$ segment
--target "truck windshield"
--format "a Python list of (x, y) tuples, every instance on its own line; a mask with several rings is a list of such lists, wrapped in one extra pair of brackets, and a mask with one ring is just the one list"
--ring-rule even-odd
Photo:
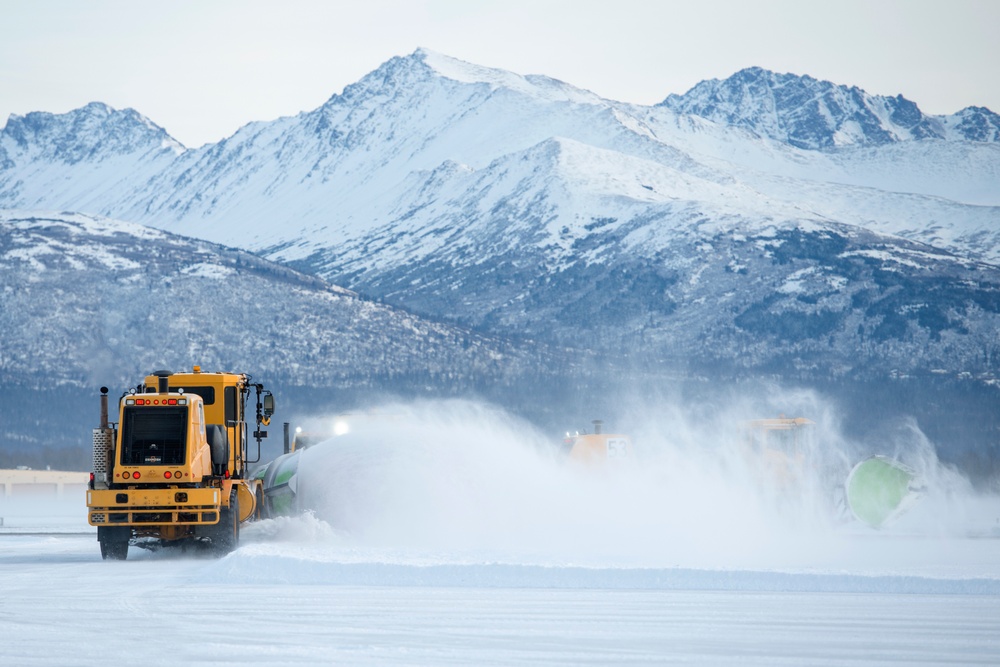
[(188, 407), (126, 407), (122, 427), (122, 454), (121, 461), (123, 465), (182, 465), (185, 459), (187, 413)]

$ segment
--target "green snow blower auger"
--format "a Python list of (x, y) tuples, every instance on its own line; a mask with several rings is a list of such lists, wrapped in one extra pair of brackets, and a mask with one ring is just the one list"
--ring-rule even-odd
[(308, 508), (302, 501), (302, 491), (298, 470), (304, 450), (322, 442), (337, 434), (336, 432), (302, 432), (301, 428), (296, 429), (295, 434), (290, 438), (287, 422), (285, 428), (285, 453), (257, 470), (253, 479), (260, 480), (263, 492), (264, 509), (263, 514), (267, 519), (282, 516), (292, 516)]
[(874, 528), (882, 527), (903, 513), (917, 501), (923, 491), (923, 487), (914, 471), (899, 462), (881, 455), (876, 455), (858, 463), (851, 471), (845, 483), (845, 490), (848, 507), (857, 519)]
[(271, 518), (279, 516), (290, 516), (296, 514), (300, 509), (297, 498), (298, 488), (298, 467), (301, 456), (301, 450), (282, 455), (257, 472), (254, 479), (261, 479), (264, 497), (264, 516)]

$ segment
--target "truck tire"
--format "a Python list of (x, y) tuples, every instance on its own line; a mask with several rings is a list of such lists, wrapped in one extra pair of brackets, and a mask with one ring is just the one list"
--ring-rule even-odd
[(130, 529), (119, 527), (98, 527), (98, 537), (102, 558), (104, 560), (126, 560), (129, 546)]
[(212, 533), (213, 548), (220, 556), (232, 552), (237, 548), (239, 543), (240, 523), (239, 503), (237, 489), (231, 491), (229, 507), (221, 509), (218, 523)]

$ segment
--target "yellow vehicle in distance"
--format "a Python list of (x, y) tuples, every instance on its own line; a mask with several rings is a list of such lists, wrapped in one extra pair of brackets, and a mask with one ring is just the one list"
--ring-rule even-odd
[(811, 474), (814, 483), (829, 491), (835, 512), (842, 515), (846, 511), (859, 521), (873, 528), (880, 528), (901, 515), (917, 502), (924, 492), (924, 484), (917, 472), (894, 458), (880, 455), (870, 456), (853, 466), (845, 477), (843, 466), (831, 458), (831, 453), (817, 447), (815, 423), (805, 418), (786, 418), (782, 416), (775, 419), (759, 419), (745, 423), (744, 436), (747, 446), (746, 453), (763, 483), (772, 484), (787, 497), (789, 493), (801, 492), (803, 484)]
[(782, 415), (778, 418), (753, 420), (745, 423), (743, 430), (743, 439), (746, 446), (745, 453), (748, 457), (751, 465), (757, 469), (759, 473), (770, 481), (783, 485), (790, 485), (796, 483), (804, 472), (815, 446), (815, 422), (805, 418), (787, 418)]
[(593, 420), (594, 433), (578, 432), (572, 435), (567, 432), (564, 441), (570, 460), (589, 465), (605, 465), (609, 463), (626, 461), (633, 457), (633, 452), (631, 440), (627, 435), (607, 433), (603, 433), (603, 421)]

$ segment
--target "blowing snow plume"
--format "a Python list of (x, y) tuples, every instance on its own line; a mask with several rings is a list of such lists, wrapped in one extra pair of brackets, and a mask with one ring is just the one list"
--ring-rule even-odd
[(802, 408), (811, 412), (815, 437), (802, 443), (802, 458), (775, 461), (762, 458), (746, 428), (746, 405), (711, 411), (711, 417), (675, 407), (645, 409), (624, 428), (613, 429), (633, 435), (634, 457), (584, 466), (568, 458), (557, 437), (541, 433), (527, 423), (491, 407), (464, 401), (446, 401), (384, 407), (376, 412), (346, 418), (347, 430), (303, 451), (298, 474), (299, 501), (355, 546), (540, 559), (551, 562), (737, 567), (805, 566), (844, 553), (844, 534), (863, 528), (849, 523), (843, 506), (842, 483), (862, 445), (847, 446), (839, 439), (833, 418), (811, 394)]
[[(554, 438), (540, 433), (527, 424), (492, 408), (466, 402), (438, 402), (383, 408), (377, 415), (352, 420), (351, 431), (303, 452), (298, 489), (304, 506), (363, 545), (536, 554), (578, 561), (601, 559), (678, 562), (714, 560), (721, 566), (734, 556), (756, 553), (791, 529), (743, 465), (734, 465), (719, 447), (695, 447), (692, 442), (665, 442), (653, 435), (639, 437), (634, 459), (611, 466), (580, 466), (569, 460)], [(713, 433), (701, 433), (704, 441), (718, 441)]]

